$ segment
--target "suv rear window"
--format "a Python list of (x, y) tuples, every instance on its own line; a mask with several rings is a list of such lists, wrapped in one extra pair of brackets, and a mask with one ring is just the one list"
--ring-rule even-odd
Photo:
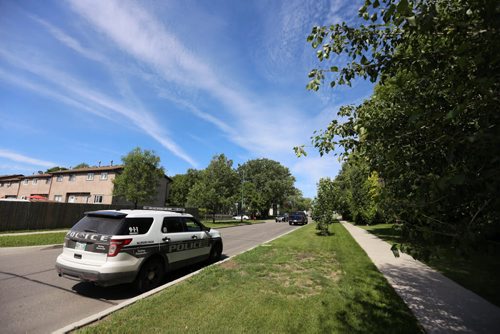
[(154, 219), (150, 217), (140, 218), (127, 218), (121, 217), (113, 218), (93, 215), (82, 217), (78, 223), (73, 226), (72, 231), (83, 232), (89, 232), (106, 235), (136, 235), (145, 234), (149, 231)]

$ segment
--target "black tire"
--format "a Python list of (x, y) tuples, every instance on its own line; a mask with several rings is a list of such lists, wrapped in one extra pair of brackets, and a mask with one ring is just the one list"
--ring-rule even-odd
[(210, 252), (210, 256), (209, 261), (212, 263), (218, 262), (221, 259), (222, 255), (223, 247), (222, 242), (216, 242), (212, 247)]
[(289, 225), (292, 225), (291, 221), (290, 223), (289, 221)]
[(135, 281), (136, 289), (141, 293), (151, 290), (157, 287), (162, 283), (164, 276), (165, 271), (164, 269), (164, 265), (161, 260), (157, 258), (154, 258), (147, 261), (142, 267)]

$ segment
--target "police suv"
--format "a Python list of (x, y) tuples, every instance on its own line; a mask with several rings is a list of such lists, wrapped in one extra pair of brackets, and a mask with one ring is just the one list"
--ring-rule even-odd
[(161, 283), (165, 272), (195, 263), (208, 260), (215, 262), (221, 258), (223, 247), (222, 239), (219, 232), (204, 226), (189, 214), (165, 211), (139, 210), (109, 210), (88, 212), (66, 235), (62, 254), (56, 259), (56, 268), (59, 275), (91, 282), (101, 286), (107, 286), (124, 283), (135, 282), (137, 289), (142, 292), (152, 289)]

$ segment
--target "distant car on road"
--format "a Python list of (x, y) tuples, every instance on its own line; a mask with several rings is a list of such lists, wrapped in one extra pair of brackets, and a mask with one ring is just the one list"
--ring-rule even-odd
[(87, 213), (66, 235), (62, 254), (56, 259), (56, 268), (59, 276), (66, 276), (94, 283), (101, 286), (107, 286), (131, 282), (135, 282), (137, 288), (141, 293), (161, 285), (165, 272), (191, 264), (207, 260), (214, 262), (221, 258), (223, 246), (220, 233), (203, 225), (190, 215), (166, 211), (142, 210), (102, 210)]
[(286, 214), (276, 216), (275, 221), (278, 222), (287, 222), (289, 218), (289, 217), (288, 213), (284, 213)]
[(290, 214), (288, 222), (289, 222), (289, 225), (293, 225), (298, 224), (303, 225), (308, 223), (308, 219), (306, 214), (303, 212), (295, 212), (291, 214)]
[(244, 214), (242, 218), (241, 215), (236, 215), (238, 216), (233, 216), (233, 219), (236, 220), (249, 220), (249, 216), (245, 215)]

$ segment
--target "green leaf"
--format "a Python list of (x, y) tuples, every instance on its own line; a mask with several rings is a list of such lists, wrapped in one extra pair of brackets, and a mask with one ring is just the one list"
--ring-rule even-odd
[(331, 72), (338, 72), (338, 70), (339, 70), (337, 66), (332, 66), (330, 69)]
[(407, 20), (410, 26), (416, 27), (414, 26), (418, 25), (416, 23), (416, 17), (414, 16), (410, 16), (412, 17), (408, 17)]
[(397, 9), (399, 16), (405, 16), (409, 11), (409, 5), (408, 0), (400, 0), (400, 1), (397, 6)]

